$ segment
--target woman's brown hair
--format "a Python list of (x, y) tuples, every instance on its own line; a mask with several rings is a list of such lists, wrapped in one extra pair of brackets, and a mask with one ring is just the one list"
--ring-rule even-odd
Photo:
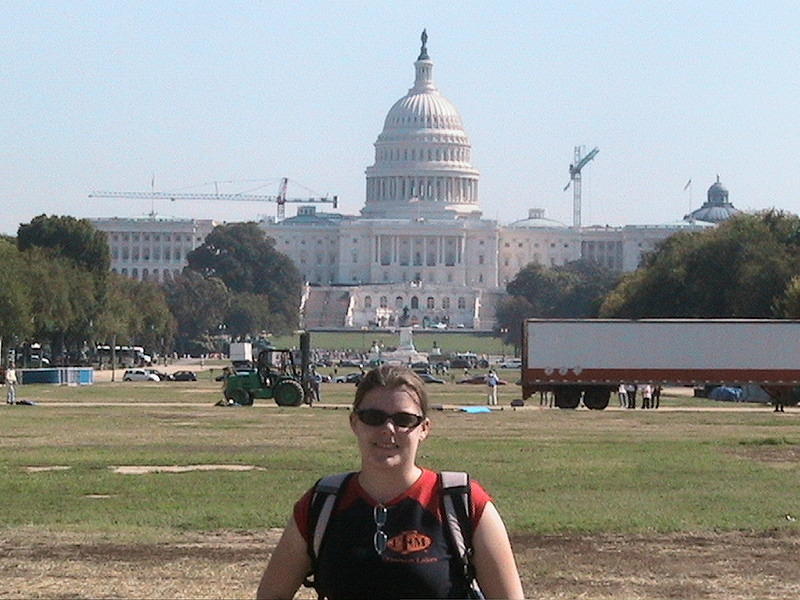
[(358, 385), (352, 407), (353, 411), (357, 410), (366, 394), (372, 390), (378, 388), (392, 389), (406, 387), (415, 393), (423, 416), (427, 416), (428, 410), (428, 399), (424, 382), (413, 370), (402, 366), (384, 365), (368, 371)]

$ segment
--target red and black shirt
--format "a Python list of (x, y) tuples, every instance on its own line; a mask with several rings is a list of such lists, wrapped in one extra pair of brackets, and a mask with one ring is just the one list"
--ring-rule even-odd
[[(377, 527), (374, 516), (375, 501), (360, 486), (356, 476), (350, 477), (340, 491), (319, 552), (315, 586), (320, 596), (331, 600), (369, 598), (465, 598), (467, 593), (462, 561), (452, 547), (444, 520), (440, 477), (438, 473), (423, 468), (422, 476), (404, 493), (383, 505), (387, 508), (386, 522), (381, 528), (388, 538), (386, 548), (381, 555), (376, 551), (373, 540)], [(313, 534), (311, 527), (311, 504), (314, 492), (313, 487), (295, 504), (294, 517), (300, 532), (308, 544)], [(492, 499), (477, 482), (471, 481), (471, 510), (473, 530), (477, 527), (486, 505)]]

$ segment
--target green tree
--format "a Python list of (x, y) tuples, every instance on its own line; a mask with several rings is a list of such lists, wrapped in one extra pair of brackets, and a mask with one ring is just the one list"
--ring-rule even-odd
[(38, 339), (50, 339), (52, 355), (59, 362), (65, 350), (77, 350), (92, 340), (94, 322), (99, 318), (106, 300), (106, 285), (110, 264), (110, 255), (106, 234), (95, 229), (88, 220), (65, 216), (40, 215), (18, 229), (17, 247), (30, 258), (31, 280), (36, 282), (37, 287), (32, 289), (34, 332)]
[(31, 318), (30, 293), (27, 280), (24, 276), (25, 265), (14, 243), (5, 236), (0, 242), (0, 299), (0, 364), (5, 364), (4, 344), (13, 344), (25, 338), (31, 331)]
[(139, 345), (144, 346), (149, 352), (156, 351), (163, 354), (167, 352), (172, 346), (177, 327), (176, 320), (170, 309), (164, 289), (155, 283), (147, 281), (135, 281), (133, 291), (136, 309), (133, 314), (131, 335)]
[(501, 336), (506, 344), (513, 345), (516, 349), (520, 347), (521, 343), (521, 333), (522, 323), (525, 319), (536, 315), (536, 311), (532, 304), (523, 296), (511, 295), (499, 302), (496, 311), (496, 320), (498, 324), (498, 332)]
[(114, 273), (110, 273), (108, 281), (108, 291), (104, 305), (94, 325), (94, 332), (96, 341), (105, 343), (132, 344), (137, 326), (135, 316), (139, 304), (136, 296), (137, 282), (127, 277)]
[(180, 352), (186, 352), (194, 341), (199, 340), (205, 336), (219, 333), (224, 325), (224, 319), (230, 305), (230, 292), (222, 280), (215, 277), (206, 278), (196, 271), (185, 269), (183, 273), (165, 286), (167, 304), (176, 321), (177, 329), (177, 344)]
[(17, 238), (18, 248), (23, 251), (35, 247), (50, 249), (58, 255), (72, 260), (81, 267), (101, 279), (105, 278), (110, 268), (110, 254), (106, 234), (97, 230), (87, 219), (79, 219), (69, 216), (48, 216), (43, 214), (34, 218), (30, 223), (20, 225)]
[(516, 346), (520, 344), (521, 322), (526, 318), (532, 317), (551, 318), (575, 318), (596, 316), (606, 293), (613, 288), (618, 279), (616, 274), (591, 261), (577, 260), (552, 268), (548, 268), (532, 262), (521, 270), (507, 286), (508, 296), (499, 303), (496, 314), (499, 329), (503, 334), (505, 342)]
[(273, 327), (275, 321), (270, 309), (268, 297), (264, 295), (245, 293), (233, 293), (231, 297), (230, 307), (225, 318), (227, 333), (235, 337), (241, 337), (254, 336), (263, 331), (270, 331)]
[(31, 306), (32, 334), (39, 341), (49, 340), (52, 353), (56, 360), (60, 360), (66, 349), (78, 349), (89, 337), (93, 318), (97, 313), (98, 305), (95, 292), (96, 282), (90, 273), (80, 268), (72, 261), (38, 248), (33, 248), (24, 253), (25, 266), (22, 272), (27, 282)]
[(299, 305), (302, 288), (302, 278), (290, 258), (275, 249), (273, 240), (267, 237), (255, 222), (226, 224), (216, 227), (201, 246), (187, 255), (188, 268), (199, 273), (206, 278), (219, 278), (232, 292), (259, 294), (267, 297), (273, 314), (277, 317), (275, 321), (282, 328), (275, 333), (281, 333), (296, 326), (299, 318)]
[(738, 215), (713, 230), (679, 234), (665, 240), (646, 258), (642, 267), (634, 273), (628, 274), (605, 300), (600, 311), (601, 316), (634, 318), (655, 317), (722, 318), (760, 318), (780, 316), (787, 288), (792, 278), (800, 272), (800, 221), (796, 216), (772, 210), (754, 215)]

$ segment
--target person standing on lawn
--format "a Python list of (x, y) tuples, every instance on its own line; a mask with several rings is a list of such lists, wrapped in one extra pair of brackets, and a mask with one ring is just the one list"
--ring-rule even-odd
[[(320, 488), (314, 485), (298, 502), (263, 575), (256, 596), (265, 600), (292, 598), (307, 576), (313, 574), (313, 584), (320, 598), (338, 599), (429, 598), (471, 598), (470, 583), (475, 579), (487, 598), (522, 599), (524, 595), (506, 528), (489, 495), (475, 480), (467, 481), (465, 493), (472, 499), (468, 501), (472, 556), (467, 570), (450, 537), (443, 493), (443, 474), (416, 465), (418, 451), (431, 432), (427, 393), (420, 377), (408, 368), (385, 365), (369, 371), (358, 386), (349, 420), (360, 454), (361, 469), (355, 473), (339, 474), (334, 503), (319, 506)], [(320, 544), (315, 544), (325, 506), (329, 507)]]
[(498, 404), (497, 393), (497, 387), (499, 383), (499, 379), (493, 369), (490, 369), (486, 377), (487, 391), (487, 404), (491, 406), (495, 406)]

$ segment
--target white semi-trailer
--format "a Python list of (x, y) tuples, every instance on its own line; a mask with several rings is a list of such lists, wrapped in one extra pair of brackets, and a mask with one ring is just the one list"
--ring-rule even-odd
[(759, 384), (774, 398), (790, 394), (793, 387), (800, 384), (800, 321), (779, 320), (686, 319), (608, 320), (600, 319), (528, 319), (523, 324), (523, 354), (522, 375), (523, 397), (527, 398), (537, 391), (554, 392), (556, 406), (575, 409), (582, 401), (587, 408), (602, 409), (608, 405), (610, 394), (622, 383), (668, 385), (726, 384), (731, 385)]

